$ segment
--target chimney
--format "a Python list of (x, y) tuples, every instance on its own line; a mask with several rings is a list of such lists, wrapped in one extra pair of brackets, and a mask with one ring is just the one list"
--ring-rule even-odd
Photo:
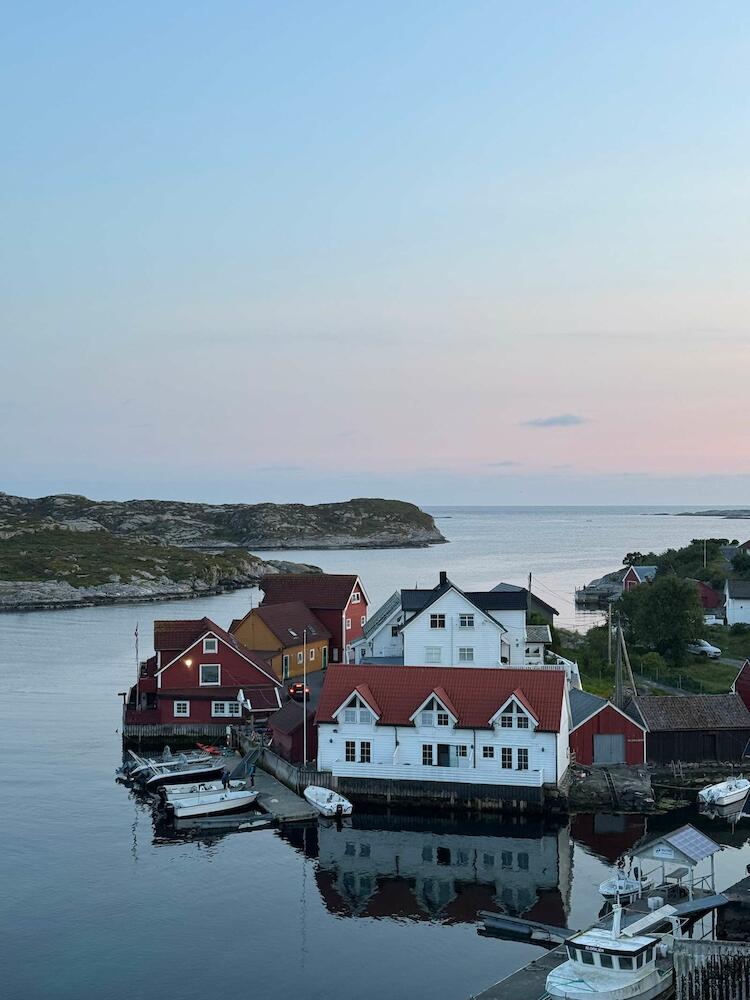
[(447, 572), (443, 570), (444, 571), (440, 571), (439, 578), (439, 583), (441, 587), (447, 584)]

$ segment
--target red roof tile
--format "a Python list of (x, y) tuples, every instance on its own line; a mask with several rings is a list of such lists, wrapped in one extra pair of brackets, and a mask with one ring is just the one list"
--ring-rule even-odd
[(264, 598), (261, 606), (265, 606), (299, 600), (314, 610), (343, 610), (346, 606), (352, 591), (359, 578), (356, 574), (283, 574), (265, 577), (262, 583)]
[(155, 651), (184, 650), (209, 630), (211, 624), (208, 619), (203, 618), (195, 620), (154, 620), (154, 647)]
[(242, 621), (256, 615), (267, 627), (285, 648), (302, 645), (304, 631), (307, 630), (307, 642), (331, 639), (331, 634), (313, 613), (305, 603), (299, 601), (288, 602), (261, 606), (252, 610)]
[(358, 686), (367, 685), (380, 708), (380, 725), (411, 725), (410, 716), (437, 688), (441, 688), (454, 707), (459, 726), (466, 728), (488, 728), (490, 719), (514, 692), (520, 691), (525, 702), (538, 720), (540, 731), (559, 732), (565, 688), (564, 671), (527, 669), (440, 667), (386, 666), (331, 664), (326, 674), (317, 715), (317, 722), (333, 722), (333, 714)]

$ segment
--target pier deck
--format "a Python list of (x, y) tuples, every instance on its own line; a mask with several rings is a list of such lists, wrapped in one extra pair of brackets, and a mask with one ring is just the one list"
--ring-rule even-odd
[(254, 780), (254, 787), (259, 793), (257, 804), (267, 813), (277, 819), (280, 824), (311, 821), (317, 819), (317, 811), (311, 807), (305, 799), (297, 795), (267, 772), (259, 768), (255, 771)]
[(546, 990), (547, 974), (566, 960), (565, 946), (559, 946), (553, 950), (545, 953), (516, 972), (485, 990), (472, 996), (468, 1000), (545, 1000), (549, 995)]

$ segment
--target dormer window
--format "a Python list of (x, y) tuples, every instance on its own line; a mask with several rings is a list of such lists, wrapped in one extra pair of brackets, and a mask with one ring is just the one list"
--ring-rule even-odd
[(373, 714), (365, 703), (359, 696), (355, 696), (349, 703), (344, 710), (343, 715), (345, 723), (352, 724), (371, 725), (373, 721)]
[(524, 710), (515, 700), (511, 700), (503, 709), (499, 717), (499, 724), (501, 729), (510, 729), (514, 728), (523, 729), (529, 729), (531, 724), (529, 716)]
[(426, 727), (438, 726), (439, 727), (446, 727), (450, 726), (450, 715), (434, 696), (425, 705), (421, 711), (419, 721), (420, 725)]
[(204, 638), (203, 643), (203, 652), (206, 653), (214, 653), (214, 654), (218, 652), (218, 638)]

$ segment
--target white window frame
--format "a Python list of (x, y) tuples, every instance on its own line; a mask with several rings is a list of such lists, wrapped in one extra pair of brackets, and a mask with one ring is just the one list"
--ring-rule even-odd
[(210, 654), (214, 654), (218, 653), (218, 638), (214, 637), (208, 637), (203, 639), (203, 653)]
[[(226, 709), (227, 702), (224, 700), (222, 701), (212, 701), (212, 709), (211, 711), (212, 717), (225, 717), (228, 713)], [(222, 706), (220, 711), (218, 706)]]
[(444, 613), (430, 613), (430, 629), (443, 630), (446, 628), (446, 617)]
[(458, 758), (468, 758), (468, 745), (457, 745), (456, 750), (456, 754)]
[(473, 613), (459, 613), (459, 628), (474, 628), (475, 622)]
[(346, 618), (345, 621), (345, 627), (347, 630), (351, 629), (351, 618)]
[[(199, 686), (221, 686), (221, 665), (213, 663), (199, 664)], [(203, 672), (206, 667), (215, 668), (217, 669), (217, 681), (204, 681), (203, 676)]]
[(425, 649), (425, 663), (431, 665), (440, 664), (442, 661), (442, 647), (438, 646), (427, 646)]
[(474, 647), (468, 647), (462, 646), (458, 648), (458, 654), (459, 662), (466, 663), (474, 663)]
[(482, 759), (486, 760), (495, 758), (495, 747), (491, 745), (484, 745), (482, 748)]
[(353, 707), (346, 707), (343, 712), (343, 721), (347, 724), (357, 724), (358, 718), (357, 719), (358, 714), (357, 709)]
[(309, 660), (314, 662), (315, 658), (315, 649), (314, 647), (309, 650)]
[(362, 627), (364, 627), (366, 623), (366, 619), (367, 620), (365, 615), (364, 614), (361, 618), (360, 623)]
[(513, 747), (500, 747), (500, 766), (502, 770), (513, 770)]
[[(434, 766), (434, 761), (435, 753), (433, 744), (422, 744), (421, 752), (422, 754), (422, 766)], [(430, 759), (425, 760), (426, 756)], [(426, 751), (430, 751), (427, 754)]]
[[(359, 748), (359, 763), (364, 764), (372, 764), (372, 743), (369, 739), (365, 741), (360, 741)], [(364, 748), (367, 747), (367, 754), (368, 760), (364, 760)]]
[[(190, 717), (190, 700), (175, 700), (173, 703), (173, 717), (178, 718)], [(185, 711), (178, 711), (178, 706), (185, 706)]]
[(435, 722), (436, 726), (441, 727), (450, 727), (450, 715), (446, 710), (438, 709), (436, 713), (436, 718)]
[(351, 598), (351, 603), (354, 604), (360, 603), (361, 599), (360, 592), (354, 591)]
[(288, 654), (282, 654), (282, 681), (289, 679), (290, 673), (290, 658)]
[[(345, 740), (344, 751), (345, 749), (345, 757), (344, 759), (346, 763), (356, 763), (356, 755), (357, 749), (355, 740)], [(349, 757), (350, 752), (353, 756)]]
[(391, 637), (393, 638), (398, 637), (400, 630), (400, 626), (398, 625), (392, 625), (391, 628)]
[[(220, 701), (212, 701), (211, 710), (212, 717), (217, 718), (236, 718), (241, 716), (241, 707), (238, 701), (231, 699), (224, 699)], [(222, 706), (222, 710), (219, 710), (218, 706)]]
[(434, 712), (431, 710), (423, 710), (420, 714), (420, 725), (426, 727), (432, 727), (434, 724)]
[[(529, 749), (525, 747), (517, 748), (517, 765), (516, 769), (519, 771), (528, 771), (530, 768)], [(525, 764), (521, 767), (521, 761), (522, 753), (524, 756)]]
[(297, 654), (297, 664), (299, 665), (304, 663), (304, 651), (299, 651)]
[(231, 700), (227, 702), (227, 711), (228, 717), (241, 717), (241, 706), (239, 701)]

